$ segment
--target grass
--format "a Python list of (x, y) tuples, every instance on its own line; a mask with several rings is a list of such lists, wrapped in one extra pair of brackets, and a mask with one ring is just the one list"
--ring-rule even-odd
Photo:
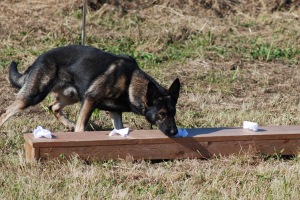
[[(60, 162), (56, 161), (52, 161), (46, 164), (38, 163), (34, 163), (30, 165), (21, 160), (23, 156), (19, 155), (19, 161), (11, 160), (12, 167), (7, 171), (1, 174), (1, 178), (6, 181), (2, 183), (2, 190), (1, 194), (5, 197), (9, 196), (17, 198), (30, 197), (36, 199), (47, 198), (82, 198), (84, 199), (94, 197), (129, 199), (150, 199), (159, 197), (166, 199), (187, 199), (192, 196), (196, 199), (248, 199), (252, 197), (267, 199), (295, 198), (299, 197), (299, 182), (297, 178), (299, 169), (299, 163), (297, 159), (286, 162), (280, 159), (268, 159), (267, 161), (257, 160), (250, 157), (244, 157), (216, 158), (210, 161), (189, 160), (183, 161), (166, 161), (158, 163), (152, 163), (144, 161), (138, 162), (133, 162), (129, 160), (100, 162), (87, 164), (76, 158)], [(70, 191), (68, 193), (54, 191)], [(36, 174), (39, 174), (39, 179), (36, 178)]]
[[(226, 0), (201, 3), (190, 1), (186, 4), (165, 0), (161, 3), (152, 1), (142, 4), (140, 0), (133, 2), (121, 1), (120, 5), (105, 4), (95, 11), (89, 10), (87, 17), (87, 44), (115, 53), (128, 54), (135, 58), (141, 67), (167, 88), (177, 76), (182, 81), (182, 88), (177, 108), (176, 119), (179, 127), (222, 127), (241, 126), (243, 120), (257, 121), (260, 125), (295, 125), (300, 123), (299, 111), (300, 107), (299, 48), (299, 3), (283, 4), (278, 5), (274, 0), (252, 1), (246, 5), (242, 2)], [(217, 157), (206, 160), (181, 160), (156, 162), (124, 160), (87, 163), (75, 157), (69, 160), (63, 158), (45, 163), (36, 162), (29, 164), (25, 162), (22, 134), (30, 132), (39, 124), (52, 131), (60, 131), (65, 129), (47, 110), (47, 106), (51, 100), (48, 96), (42, 103), (23, 112), (10, 119), (1, 129), (0, 142), (0, 199), (103, 199), (204, 199), (299, 199), (300, 190), (299, 171), (300, 163), (298, 154), (291, 158), (282, 158), (279, 151), (270, 156), (248, 153), (226, 157)], [(0, 24), (1, 28), (0, 43), (0, 82), (1, 86), (0, 103), (0, 110), (4, 110), (13, 100), (16, 90), (12, 89), (7, 81), (8, 64), (14, 59), (19, 63), (20, 70), (24, 70), (44, 51), (59, 46), (80, 43), (81, 23), (80, 1), (60, 1), (48, 0), (41, 2), (4, 0), (0, 2)], [(96, 130), (113, 128), (106, 112), (96, 110), (91, 117), (91, 129)], [(124, 116), (125, 126), (135, 129), (146, 129), (150, 126), (144, 118), (127, 112)], [(74, 105), (64, 110), (71, 119), (76, 120), (81, 105)]]

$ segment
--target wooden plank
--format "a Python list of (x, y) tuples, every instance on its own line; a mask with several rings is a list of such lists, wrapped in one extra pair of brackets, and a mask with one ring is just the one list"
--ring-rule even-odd
[(38, 159), (45, 160), (51, 158), (56, 158), (62, 155), (67, 156), (78, 155), (84, 159), (101, 160), (124, 158), (129, 156), (135, 159), (171, 159), (194, 158), (208, 158), (214, 155), (223, 155), (238, 154), (242, 151), (249, 151), (250, 148), (253, 151), (260, 152), (271, 155), (284, 149), (282, 155), (290, 155), (298, 152), (300, 145), (300, 126), (267, 126), (260, 128), (258, 132), (251, 131), (240, 128), (202, 128), (188, 129), (189, 136), (185, 138), (172, 138), (165, 136), (160, 130), (136, 130), (131, 132), (129, 136), (125, 137), (117, 136), (108, 136), (109, 132), (105, 131), (76, 133), (72, 132), (64, 133), (53, 133), (54, 139), (38, 138), (34, 138), (32, 134), (24, 134), (25, 142), (26, 157), (31, 160)]
[(283, 148), (284, 150), (281, 155), (292, 155), (298, 152), (300, 144), (300, 140), (288, 140), (290, 141), (282, 140), (272, 140), (270, 141), (234, 141), (229, 143), (227, 142), (203, 142), (197, 143), (193, 142), (187, 143), (167, 143), (162, 145), (152, 144), (129, 145), (107, 146), (72, 147), (41, 148), (40, 155), (41, 160), (60, 157), (62, 155), (67, 157), (77, 155), (86, 160), (105, 160), (131, 157), (135, 160), (144, 159), (172, 159), (195, 158), (209, 158), (215, 155), (227, 156), (233, 154), (238, 154), (251, 151), (260, 152), (268, 155), (272, 155), (275, 153), (280, 153)]
[(25, 151), (26, 161), (36, 160), (40, 158), (39, 152), (40, 154), (40, 149), (38, 148), (34, 148), (31, 144), (26, 141), (25, 142)]

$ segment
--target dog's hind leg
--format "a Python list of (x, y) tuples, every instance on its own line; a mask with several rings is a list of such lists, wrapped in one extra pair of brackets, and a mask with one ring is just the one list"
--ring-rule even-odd
[(12, 116), (27, 107), (27, 103), (24, 101), (20, 99), (18, 99), (14, 101), (6, 110), (6, 112), (1, 115), (0, 120), (0, 127)]
[(48, 94), (51, 90), (53, 86), (54, 77), (56, 72), (54, 67), (48, 66), (46, 67), (42, 64), (36, 61), (36, 63), (30, 67), (31, 71), (28, 71), (25, 81), (19, 91), (15, 100), (12, 105), (7, 108), (5, 113), (0, 117), (0, 128), (4, 123), (5, 121), (18, 112), (30, 106), (34, 106), (43, 100)]
[(71, 105), (79, 101), (78, 100), (77, 98), (69, 98), (65, 96), (61, 93), (53, 93), (52, 96), (53, 101), (49, 106), (49, 108), (57, 119), (69, 130), (73, 131), (75, 128), (75, 123), (69, 119), (67, 117), (62, 111), (65, 106)]
[(90, 117), (95, 108), (95, 104), (94, 100), (89, 99), (85, 99), (82, 105), (80, 112), (75, 128), (75, 132), (82, 132), (84, 131)]
[(122, 117), (122, 113), (116, 112), (109, 112), (109, 114), (111, 118), (113, 125), (115, 129), (122, 129), (123, 127)]

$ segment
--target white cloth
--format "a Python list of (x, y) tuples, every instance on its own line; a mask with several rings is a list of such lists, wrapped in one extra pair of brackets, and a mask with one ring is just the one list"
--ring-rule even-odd
[(129, 133), (129, 128), (124, 128), (122, 129), (113, 129), (109, 134), (109, 136), (114, 136), (112, 135), (118, 134), (124, 137), (126, 137)]
[(256, 132), (257, 130), (258, 132), (258, 124), (254, 122), (248, 121), (244, 121), (243, 124), (243, 129), (248, 129)]
[(176, 136), (177, 137), (187, 137), (188, 133), (186, 129), (182, 129), (178, 128), (178, 132)]
[(52, 137), (52, 135), (50, 131), (46, 129), (43, 129), (43, 127), (39, 126), (35, 129), (34, 129), (33, 133), (35, 138), (39, 138), (43, 137), (51, 139)]

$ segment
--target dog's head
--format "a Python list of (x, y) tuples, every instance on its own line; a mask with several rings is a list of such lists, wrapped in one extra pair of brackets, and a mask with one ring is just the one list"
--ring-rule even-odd
[(178, 130), (174, 119), (176, 112), (176, 106), (179, 95), (180, 87), (180, 82), (178, 78), (177, 78), (166, 92), (162, 93), (156, 85), (151, 81), (148, 83), (147, 94), (146, 98), (147, 100), (146, 104), (147, 106), (145, 114), (147, 120), (152, 124), (156, 124), (162, 132), (169, 136), (173, 136), (177, 134)]

